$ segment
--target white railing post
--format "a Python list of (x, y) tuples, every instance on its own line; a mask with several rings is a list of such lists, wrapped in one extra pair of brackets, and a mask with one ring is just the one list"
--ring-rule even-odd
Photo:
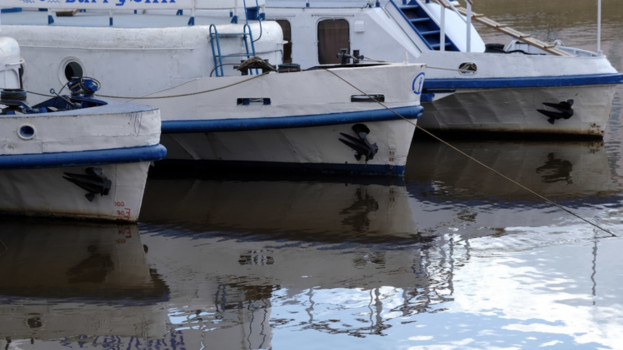
[(471, 52), (471, 25), (472, 9), (472, 5), (471, 0), (466, 0), (467, 6), (467, 16), (466, 27), (467, 25), (466, 32), (466, 46), (467, 44), (466, 50), (467, 52)]
[(440, 51), (445, 51), (445, 19), (446, 11), (445, 0), (441, 0), (442, 4), (442, 6), (440, 6), (441, 13), (440, 26)]
[(602, 21), (601, 0), (598, 0), (598, 17), (597, 22), (598, 20), (597, 27), (597, 52), (600, 56), (602, 54), (601, 49), (601, 23)]

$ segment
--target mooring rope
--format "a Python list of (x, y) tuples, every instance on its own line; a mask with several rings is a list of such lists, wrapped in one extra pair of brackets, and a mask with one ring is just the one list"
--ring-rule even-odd
[(110, 95), (95, 94), (98, 96), (105, 98), (125, 99), (138, 100), (163, 99), (166, 98), (177, 98), (191, 96), (208, 93), (224, 89), (241, 84), (245, 83), (252, 80), (256, 79), (269, 73), (270, 72), (263, 72), (263, 73), (256, 75), (250, 77), (250, 78), (219, 87), (211, 89), (181, 94), (174, 95), (158, 96), (131, 97), (114, 96)]
[[(234, 86), (239, 85), (258, 78), (265, 75), (270, 72), (264, 72), (257, 75), (251, 76), (247, 79), (236, 82), (226, 85), (211, 89), (204, 90), (191, 92), (182, 94), (171, 95), (155, 96), (135, 96), (133, 97), (129, 96), (107, 95), (96, 93), (94, 94), (101, 98), (121, 99), (128, 100), (146, 100), (161, 99), (178, 98), (191, 96), (203, 94), (225, 89)], [(27, 91), (28, 93), (37, 95), (45, 97), (55, 97), (54, 95), (38, 93), (37, 92)]]
[(607, 233), (613, 237), (618, 237), (614, 233), (598, 224), (587, 219), (558, 203), (535, 191), (482, 162), (466, 153), (429, 131), (410, 120), (386, 105), (382, 102), (369, 95), (365, 92), (330, 69), (325, 69), (325, 71), (329, 72), (347, 84), (368, 97), (386, 109), (390, 111), (400, 118), (414, 125), (418, 129), (467, 158), (485, 168), (491, 171), (497, 175), (554, 206), (579, 219), (598, 229)]

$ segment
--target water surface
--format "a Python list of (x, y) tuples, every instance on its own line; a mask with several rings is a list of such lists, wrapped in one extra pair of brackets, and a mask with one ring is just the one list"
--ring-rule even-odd
[[(370, 179), (149, 178), (139, 225), (108, 225), (4, 219), (0, 222), (0, 344), (4, 349), (319, 349), (430, 349), (619, 348), (623, 333), (623, 216), (621, 99), (623, 89), (619, 88), (615, 97), (611, 122), (604, 141), (452, 141), (456, 147), (535, 191), (530, 192), (502, 178), (437, 142), (415, 139), (404, 180)], [(478, 0), (474, 9), (547, 41), (561, 39), (568, 45), (594, 50), (596, 10), (592, 2)], [(603, 51), (619, 71), (623, 70), (623, 48), (619, 36), (622, 30), (623, 6), (619, 0), (604, 0)], [(498, 33), (489, 33), (486, 41), (498, 41)], [(542, 198), (561, 204), (563, 210)]]

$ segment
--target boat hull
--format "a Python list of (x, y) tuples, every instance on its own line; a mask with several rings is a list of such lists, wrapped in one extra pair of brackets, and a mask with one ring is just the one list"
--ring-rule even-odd
[[(200, 160), (201, 165), (216, 165), (222, 169), (253, 168), (289, 169), (298, 172), (309, 172), (372, 175), (402, 175), (415, 129), (415, 121), (398, 119), (394, 120), (365, 122), (364, 124), (355, 122), (322, 126), (222, 132), (188, 133), (162, 133), (162, 143), (167, 146), (168, 156), (164, 164), (195, 163)], [(348, 144), (348, 136), (358, 138), (353, 129), (354, 125), (364, 125), (370, 130), (366, 138), (369, 143), (377, 147), (378, 151), (368, 159)], [(414, 108), (415, 113), (421, 113), (421, 108)]]
[[(425, 108), (424, 115), (419, 121), (419, 126), (431, 132), (444, 132), (474, 135), (474, 133), (487, 134), (534, 134), (558, 136), (580, 136), (602, 138), (607, 128), (613, 100), (617, 85), (591, 85), (583, 86), (513, 88), (479, 89), (469, 89), (459, 90), (452, 94), (433, 101), (423, 103)], [(570, 111), (566, 113), (546, 104), (558, 105), (569, 100), (573, 101)]]
[(124, 221), (132, 222), (137, 220), (140, 210), (150, 162), (163, 158), (167, 150), (159, 143), (160, 131), (160, 115), (157, 109), (147, 106), (124, 103), (50, 113), (7, 115), (0, 117), (2, 128), (0, 132), (0, 214), (61, 217), (85, 219)]
[[(142, 196), (145, 185), (150, 162), (137, 162), (139, 163), (113, 164), (90, 167), (63, 167), (43, 169), (30, 169), (0, 170), (0, 213), (14, 215), (67, 217), (87, 219), (115, 220), (132, 222), (137, 220), (142, 202)], [(96, 168), (100, 170), (104, 177), (110, 181), (110, 189), (107, 194), (99, 193), (89, 198), (89, 190), (84, 189), (67, 179), (69, 174), (87, 175), (87, 168)]]

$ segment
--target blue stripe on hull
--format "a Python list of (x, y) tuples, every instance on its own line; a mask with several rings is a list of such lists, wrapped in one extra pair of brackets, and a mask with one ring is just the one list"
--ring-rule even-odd
[(296, 163), (274, 162), (234, 161), (198, 160), (165, 159), (158, 162), (158, 168), (153, 170), (164, 172), (162, 173), (181, 172), (184, 174), (191, 170), (197, 170), (206, 169), (211, 174), (221, 173), (234, 174), (259, 174), (268, 173), (273, 175), (281, 173), (291, 175), (346, 175), (369, 176), (403, 176), (405, 171), (405, 166), (370, 164), (315, 163)]
[(560, 87), (590, 85), (602, 85), (619, 84), (623, 83), (623, 74), (615, 73), (607, 74), (578, 75), (566, 76), (515, 77), (503, 78), (470, 78), (456, 79), (452, 78), (446, 79), (441, 79), (427, 78), (424, 82), (424, 92), (437, 92), (432, 90), (442, 90), (469, 89), (479, 88), (483, 89), (496, 88), (516, 88), (539, 87)]
[(123, 148), (69, 152), (61, 152), (34, 154), (0, 155), (0, 169), (26, 169), (68, 167), (76, 166), (97, 165), (121, 163), (128, 163), (148, 161), (154, 161), (162, 159), (166, 156), (166, 148), (159, 144), (158, 145)]
[(394, 108), (392, 110), (381, 109), (369, 111), (326, 114), (293, 116), (283, 117), (241, 118), (206, 120), (189, 120), (163, 121), (161, 133), (186, 133), (228, 131), (238, 131), (293, 128), (309, 127), (330, 125), (393, 120), (397, 120), (402, 118), (415, 119), (421, 117), (423, 110), (422, 106), (413, 106)]

